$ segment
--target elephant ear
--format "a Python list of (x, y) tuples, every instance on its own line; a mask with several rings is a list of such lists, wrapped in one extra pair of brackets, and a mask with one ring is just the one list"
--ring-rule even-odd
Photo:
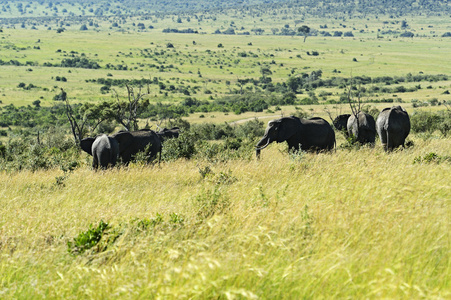
[(112, 136), (115, 140), (116, 139), (119, 144), (119, 153), (121, 153), (124, 151), (132, 144), (134, 137), (130, 132), (126, 131), (122, 132), (120, 132)]
[(91, 138), (86, 138), (81, 140), (80, 142), (80, 146), (82, 150), (86, 152), (90, 155), (92, 156), (92, 144), (94, 143), (95, 139), (90, 137)]
[(273, 126), (274, 126), (277, 132), (277, 142), (282, 142), (286, 141), (291, 138), (296, 131), (297, 129), (294, 120), (290, 118), (283, 118), (279, 121), (275, 122)]

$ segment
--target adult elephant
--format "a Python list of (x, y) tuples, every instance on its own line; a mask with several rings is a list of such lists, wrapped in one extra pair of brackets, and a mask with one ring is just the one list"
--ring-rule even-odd
[(385, 151), (391, 151), (396, 148), (402, 145), (404, 148), (405, 144), (405, 140), (409, 134), (411, 129), (409, 114), (400, 106), (395, 106), (383, 109), (379, 115), (376, 122), (376, 126), (381, 142), (384, 147)]
[(161, 142), (169, 138), (178, 138), (180, 133), (180, 128), (178, 127), (173, 127), (170, 129), (164, 128), (160, 130), (157, 134), (160, 138)]
[(270, 121), (263, 137), (256, 145), (256, 152), (257, 158), (259, 158), (261, 150), (267, 147), (270, 143), (275, 142), (280, 143), (286, 141), (288, 144), (290, 150), (318, 151), (323, 150), (330, 150), (334, 148), (335, 142), (335, 135), (334, 131), (328, 122), (321, 118), (317, 117), (309, 119), (301, 119), (291, 116)]
[(347, 128), (347, 124), (349, 117), (352, 115), (348, 114), (344, 114), (337, 116), (333, 121), (333, 126), (339, 131), (340, 131), (344, 133), (347, 138), (348, 136)]
[(362, 112), (360, 112), (356, 115), (352, 114), (348, 119), (347, 126), (348, 135), (350, 136), (353, 135), (357, 141), (363, 144), (368, 144), (366, 143), (374, 144), (376, 137), (376, 126), (374, 118), (370, 115)]
[(103, 134), (93, 138), (92, 137), (81, 140), (80, 145), (82, 149), (89, 154), (93, 156), (92, 168), (97, 169), (100, 165), (100, 168), (105, 169), (111, 166), (115, 166), (118, 157), (119, 151), (119, 142), (114, 138)]
[(144, 152), (148, 162), (150, 162), (159, 152), (159, 161), (161, 158), (161, 143), (160, 139), (157, 134), (153, 131), (149, 129), (142, 129), (144, 130), (132, 131), (122, 131), (112, 135), (119, 143), (119, 156), (126, 165), (132, 160), (133, 156), (140, 152)]

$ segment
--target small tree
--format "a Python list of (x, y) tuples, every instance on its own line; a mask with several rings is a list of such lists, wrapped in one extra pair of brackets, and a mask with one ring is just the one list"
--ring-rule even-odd
[[(75, 141), (78, 145), (85, 136), (89, 131), (93, 132), (103, 121), (108, 120), (113, 118), (113, 112), (111, 109), (111, 104), (107, 102), (103, 102), (99, 104), (94, 104), (86, 103), (78, 107), (78, 111), (75, 111), (71, 104), (69, 103), (69, 99), (65, 96), (65, 112), (71, 127), (71, 131)], [(62, 93), (66, 94), (62, 89)]]
[(304, 41), (305, 43), (306, 39), (310, 32), (310, 28), (308, 26), (304, 25), (302, 25), (302, 26), (298, 28), (298, 32), (303, 34), (304, 36)]
[(118, 93), (114, 90), (117, 100), (115, 117), (117, 122), (123, 125), (127, 131), (134, 130), (138, 130), (138, 109), (142, 106), (148, 104), (148, 102), (143, 102), (143, 97), (144, 97), (150, 94), (149, 85), (147, 88), (147, 93), (142, 93), (142, 90), (141, 86), (136, 94), (134, 88), (126, 84), (127, 92), (127, 101), (120, 101)]
[(345, 88), (346, 97), (349, 105), (351, 109), (352, 114), (358, 119), (357, 116), (361, 111), (363, 107), (363, 103), (361, 97), (361, 89), (359, 85), (359, 88), (353, 93), (352, 91), (354, 90), (353, 85), (353, 79), (352, 76), (349, 82), (349, 87)]

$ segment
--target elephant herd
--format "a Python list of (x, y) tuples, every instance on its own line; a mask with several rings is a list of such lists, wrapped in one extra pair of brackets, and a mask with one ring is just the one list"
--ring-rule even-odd
[[(344, 131), (347, 137), (353, 136), (359, 142), (363, 144), (374, 144), (377, 133), (385, 150), (391, 151), (400, 146), (404, 147), (405, 141), (410, 131), (410, 119), (406, 111), (400, 106), (394, 106), (392, 107), (383, 109), (375, 121), (371, 115), (361, 112), (355, 115), (347, 114), (338, 116), (333, 122), (334, 127), (340, 131)], [(301, 119), (291, 116), (270, 121), (263, 137), (256, 145), (256, 151), (257, 159), (260, 155), (260, 151), (265, 148), (274, 141), (280, 143), (286, 141), (290, 150), (318, 151), (327, 150), (332, 150), (336, 143), (334, 131), (329, 123), (321, 118)]]
[[(158, 132), (147, 129), (135, 131), (121, 131), (110, 136), (104, 134), (96, 137), (83, 139), (80, 144), (82, 150), (93, 156), (92, 166), (94, 169), (114, 166), (119, 158), (127, 165), (137, 153), (143, 152), (149, 162), (159, 154), (160, 160), (163, 141), (168, 138), (178, 137), (180, 131), (178, 127), (170, 129), (163, 129)], [(385, 150), (390, 151), (405, 144), (405, 140), (410, 131), (410, 119), (406, 111), (400, 106), (395, 106), (383, 109), (375, 121), (371, 115), (361, 112), (355, 115), (347, 114), (338, 116), (333, 122), (334, 127), (340, 131), (344, 131), (347, 137), (353, 136), (359, 142), (363, 144), (374, 144), (377, 133)], [(332, 150), (336, 144), (335, 133), (331, 125), (324, 119), (317, 117), (305, 119), (290, 116), (270, 121), (261, 140), (255, 145), (257, 158), (261, 157), (259, 152), (273, 142), (287, 142), (290, 150), (317, 151)]]
[(104, 169), (110, 166), (115, 166), (115, 165), (119, 157), (127, 165), (138, 152), (144, 152), (149, 162), (159, 154), (161, 159), (162, 142), (168, 138), (178, 137), (180, 131), (178, 127), (168, 129), (164, 128), (158, 132), (149, 129), (145, 129), (136, 131), (121, 131), (110, 136), (103, 134), (93, 138), (92, 137), (81, 140), (80, 145), (82, 149), (93, 157), (92, 167), (95, 169), (100, 168)]

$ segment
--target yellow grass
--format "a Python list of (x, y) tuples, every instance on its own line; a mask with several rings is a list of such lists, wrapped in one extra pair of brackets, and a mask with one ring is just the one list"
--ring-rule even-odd
[[(238, 161), (216, 164), (203, 161), (179, 161), (148, 167), (132, 166), (127, 169), (93, 172), (86, 164), (67, 176), (63, 185), (56, 185), (56, 177), (63, 175), (59, 170), (36, 172), (2, 173), (0, 184), (0, 294), (3, 299), (35, 299), (48, 298), (71, 299), (137, 299), (225, 298), (278, 299), (324, 298), (383, 299), (445, 299), (451, 297), (450, 280), (450, 238), (451, 162), (413, 164), (416, 158), (431, 152), (451, 156), (451, 139), (420, 140), (414, 138), (415, 147), (386, 155), (379, 146), (357, 150), (339, 150), (330, 154), (304, 154), (293, 158), (284, 152), (284, 145), (273, 145), (262, 151), (262, 160)], [(78, 256), (69, 255), (66, 243), (89, 228), (89, 224), (97, 225), (101, 219), (116, 228), (126, 228), (118, 240), (103, 253), (87, 252)], [(123, 224), (132, 224), (133, 219), (153, 218), (161, 214), (165, 225), (137, 233)], [(224, 205), (225, 209), (207, 217), (201, 217), (200, 201), (213, 199)], [(171, 213), (176, 213), (185, 221), (175, 224), (169, 223)], [(208, 165), (213, 173), (203, 178), (199, 173)]]

